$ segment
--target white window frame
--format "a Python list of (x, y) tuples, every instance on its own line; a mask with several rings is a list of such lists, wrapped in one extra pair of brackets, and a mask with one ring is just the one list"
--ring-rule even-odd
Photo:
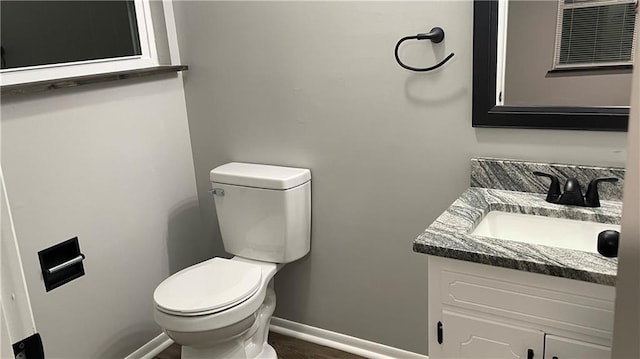
[[(634, 51), (632, 51), (630, 61), (617, 61), (593, 63), (567, 64), (559, 64), (560, 58), (560, 50), (562, 35), (563, 10), (569, 8), (578, 8), (593, 7), (607, 5), (611, 5), (627, 3), (633, 3), (638, 5), (638, 0), (596, 0), (587, 2), (583, 2), (571, 4), (565, 4), (563, 0), (558, 0), (558, 7), (556, 27), (556, 33), (553, 64), (553, 69), (581, 69), (596, 68), (604, 66), (614, 66), (633, 65)], [(634, 35), (632, 44), (636, 44), (636, 39), (638, 32), (638, 15), (636, 15), (636, 21), (634, 29)]]
[(498, 5), (498, 20), (497, 43), (496, 74), (496, 106), (504, 106), (504, 95), (505, 81), (507, 40), (508, 18), (509, 1), (505, 0), (499, 0)]
[[(30, 298), (25, 278), (23, 267), (7, 194), (2, 168), (0, 166), (0, 212), (1, 216), (0, 247), (0, 301), (2, 322), (0, 330), (2, 345), (16, 343), (37, 333), (35, 321), (32, 310)], [(4, 359), (5, 349), (0, 354)]]
[(10, 69), (4, 69), (0, 71), (0, 85), (4, 86), (80, 76), (147, 68), (159, 65), (158, 56), (155, 41), (149, 0), (134, 0), (140, 45), (141, 55), (81, 61), (65, 63), (41, 65)]

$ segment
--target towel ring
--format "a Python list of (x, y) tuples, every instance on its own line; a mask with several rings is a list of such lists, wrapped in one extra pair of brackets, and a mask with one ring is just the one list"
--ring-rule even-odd
[(398, 52), (400, 46), (404, 41), (411, 40), (430, 40), (434, 43), (440, 43), (444, 38), (444, 30), (439, 27), (433, 27), (430, 32), (426, 33), (422, 33), (412, 36), (407, 36), (400, 39), (397, 43), (395, 47), (395, 58), (399, 65), (404, 68), (412, 71), (421, 72), (425, 72), (430, 71), (436, 69), (440, 67), (450, 60), (454, 55), (454, 53), (449, 54), (444, 60), (437, 64), (433, 66), (425, 68), (418, 68), (409, 66), (405, 64), (401, 61), (399, 57)]

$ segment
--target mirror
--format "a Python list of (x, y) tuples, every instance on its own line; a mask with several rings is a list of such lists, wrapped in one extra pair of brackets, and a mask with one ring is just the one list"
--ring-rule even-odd
[[(583, 14), (579, 12), (569, 13), (560, 9), (557, 1), (540, 1), (541, 5), (552, 5), (535, 11), (551, 11), (555, 17), (541, 30), (542, 22), (532, 9), (522, 9), (531, 3), (518, 1), (512, 9), (514, 14), (509, 13), (506, 1), (474, 0), (473, 104), (473, 127), (494, 127), (585, 130), (626, 131), (629, 111), (628, 107), (631, 71), (630, 63), (623, 63), (617, 58), (595, 64), (584, 65), (586, 60), (578, 57), (577, 63), (568, 63), (567, 58), (573, 59), (560, 44), (567, 43), (565, 38), (556, 39), (556, 20), (562, 25), (560, 14)], [(525, 21), (512, 20), (511, 16), (523, 11), (528, 13), (528, 22), (539, 25), (532, 30), (523, 30), (525, 38), (513, 40), (518, 31), (514, 28), (511, 38), (501, 29), (511, 21), (517, 25)], [(524, 64), (518, 60), (533, 58), (543, 50), (532, 51), (525, 41), (545, 42), (548, 50), (541, 65)], [(561, 90), (551, 99), (542, 97), (540, 92), (552, 94), (551, 90), (541, 89), (534, 81), (550, 83), (551, 88)], [(565, 0), (562, 5), (593, 6), (593, 0)], [(591, 77), (601, 81), (605, 77), (615, 83), (604, 87), (602, 81), (596, 86), (583, 84)], [(591, 94), (571, 90), (563, 84), (575, 85), (590, 90)], [(613, 88), (617, 91), (606, 90), (606, 96), (597, 96), (603, 93), (603, 88)], [(527, 48), (529, 53), (512, 53)], [(599, 39), (597, 35), (590, 34), (589, 39)], [(527, 96), (522, 97), (522, 92), (528, 92)], [(535, 73), (537, 80), (530, 78)], [(514, 57), (512, 64), (509, 56)], [(519, 92), (517, 87), (525, 90)], [(575, 51), (579, 56), (581, 51)]]

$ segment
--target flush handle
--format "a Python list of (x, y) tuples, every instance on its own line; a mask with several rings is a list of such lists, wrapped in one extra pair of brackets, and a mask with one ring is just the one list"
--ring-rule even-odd
[(214, 188), (208, 192), (212, 194), (212, 195), (223, 196), (225, 195), (224, 189), (220, 188)]

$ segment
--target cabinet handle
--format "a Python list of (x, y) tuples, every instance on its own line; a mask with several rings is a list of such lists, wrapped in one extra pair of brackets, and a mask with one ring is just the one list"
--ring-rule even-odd
[(527, 352), (527, 359), (533, 359), (534, 357), (534, 353), (533, 349), (528, 349)]
[(443, 342), (443, 326), (441, 322), (439, 321), (437, 324), (437, 338), (438, 344), (442, 344)]

